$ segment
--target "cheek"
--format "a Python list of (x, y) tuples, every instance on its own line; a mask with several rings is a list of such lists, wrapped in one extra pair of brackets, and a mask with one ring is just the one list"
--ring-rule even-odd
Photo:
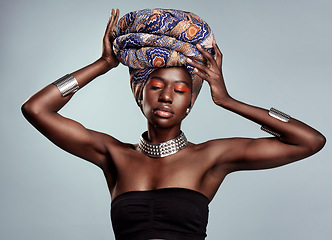
[(147, 114), (148, 114), (152, 111), (153, 107), (151, 103), (152, 103), (154, 98), (151, 94), (147, 94), (144, 90), (143, 92), (142, 99), (142, 104), (141, 108), (144, 115), (147, 116)]
[(179, 109), (182, 109), (180, 110), (185, 112), (186, 111), (189, 106), (190, 108), (191, 102), (191, 95), (189, 94), (185, 97), (181, 97), (177, 99), (177, 101)]

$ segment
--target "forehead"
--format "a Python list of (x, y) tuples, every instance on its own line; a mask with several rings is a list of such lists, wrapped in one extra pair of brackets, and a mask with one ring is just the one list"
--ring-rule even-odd
[(148, 81), (152, 78), (154, 77), (162, 79), (165, 81), (171, 82), (175, 82), (179, 81), (186, 82), (190, 87), (192, 84), (192, 80), (187, 68), (183, 67), (169, 67), (167, 68), (161, 68), (156, 70), (149, 75), (148, 80)]

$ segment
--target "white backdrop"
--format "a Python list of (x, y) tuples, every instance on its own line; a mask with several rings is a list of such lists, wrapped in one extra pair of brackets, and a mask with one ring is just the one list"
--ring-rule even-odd
[[(110, 199), (102, 172), (91, 164), (60, 150), (29, 125), (20, 113), (20, 106), (29, 96), (47, 84), (66, 74), (84, 66), (97, 59), (101, 51), (101, 41), (111, 8), (119, 8), (121, 15), (134, 10), (159, 7), (186, 10), (196, 13), (209, 23), (224, 54), (224, 75), (230, 94), (243, 102), (267, 108), (274, 106), (320, 130), (329, 140), (332, 136), (331, 118), (332, 34), (332, 2), (328, 0), (309, 1), (305, 0), (270, 1), (262, 0), (165, 1), (149, 0), (134, 1), (36, 0), (7, 0), (1, 2), (0, 14), (1, 64), (1, 103), (0, 200), (0, 238), (6, 240), (17, 240), (114, 239), (109, 217)], [(207, 240), (257, 240), (261, 239), (278, 240), (282, 239), (321, 240), (332, 239), (332, 232), (331, 147), (328, 142), (323, 151), (305, 160), (272, 170), (233, 173), (227, 177), (210, 206), (210, 215)], [(96, 80), (78, 93), (61, 113), (80, 122), (89, 128), (108, 133), (125, 142), (137, 143), (140, 135), (146, 128), (146, 122), (134, 102), (129, 86), (129, 75), (126, 67), (120, 66)], [(197, 143), (216, 138), (239, 136), (250, 137), (266, 136), (256, 124), (213, 105), (209, 93), (208, 85), (204, 84), (202, 91), (191, 113), (182, 126), (190, 141)]]

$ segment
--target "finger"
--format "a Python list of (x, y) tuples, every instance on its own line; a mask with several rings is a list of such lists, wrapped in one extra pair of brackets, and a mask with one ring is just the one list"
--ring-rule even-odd
[(222, 63), (222, 61), (223, 55), (218, 46), (215, 40), (213, 40), (213, 47), (215, 51), (216, 57), (216, 62), (219, 68), (220, 69), (221, 69)]
[(211, 65), (211, 67), (216, 67), (218, 66), (213, 56), (207, 51), (199, 44), (196, 45), (197, 48), (207, 60), (209, 62), (207, 63)]
[(194, 72), (195, 74), (199, 76), (202, 80), (204, 80), (210, 85), (211, 89), (214, 88), (216, 87), (214, 86), (218, 86), (218, 81), (219, 83), (220, 76), (216, 75), (218, 74), (212, 73), (212, 75), (211, 76), (204, 73), (200, 71), (196, 68), (195, 67)]
[(206, 80), (208, 77), (209, 76), (205, 73), (199, 70), (195, 67), (194, 69), (194, 73), (198, 75), (201, 79)]
[(216, 75), (219, 76), (221, 75), (221, 68), (219, 68), (215, 60), (213, 60), (213, 64), (204, 64), (200, 62), (192, 60), (193, 59), (187, 58), (187, 62), (192, 66), (198, 69), (198, 70), (211, 77)]
[(110, 20), (110, 26), (113, 27), (115, 26), (118, 20), (119, 16), (119, 9), (114, 10), (113, 8), (112, 10)]
[(120, 12), (119, 9), (116, 9), (116, 16), (115, 21), (117, 24), (118, 21)]
[(117, 8), (116, 11), (113, 9), (112, 8), (110, 16), (106, 29), (104, 37), (105, 41), (107, 42), (111, 40), (113, 40), (113, 30), (115, 27), (117, 23), (119, 16), (119, 11)]
[(114, 40), (113, 35), (113, 31), (115, 28), (118, 22), (119, 16), (119, 9), (116, 9), (114, 17), (110, 27), (110, 37), (112, 41)]
[(192, 66), (201, 72), (202, 72), (206, 75), (212, 74), (213, 71), (210, 70), (209, 67), (208, 67), (204, 64), (197, 62), (189, 58), (187, 58), (187, 62)]
[(194, 73), (196, 74), (202, 79), (208, 82), (210, 85), (214, 83), (219, 76), (216, 74), (212, 72), (211, 75), (209, 75), (204, 72), (203, 72), (196, 68), (194, 68)]
[(104, 36), (104, 38), (106, 41), (109, 40), (110, 34), (110, 27), (113, 20), (114, 13), (114, 9), (112, 9), (111, 12), (110, 17), (107, 24)]
[(205, 49), (200, 44), (196, 44), (197, 49), (198, 49), (207, 60), (213, 60), (213, 56)]

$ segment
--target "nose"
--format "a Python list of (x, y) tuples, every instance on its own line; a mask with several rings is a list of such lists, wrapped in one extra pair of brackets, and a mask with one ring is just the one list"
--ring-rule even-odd
[(173, 92), (169, 87), (165, 87), (165, 89), (164, 87), (160, 93), (158, 101), (160, 102), (171, 103), (172, 103), (173, 99)]

